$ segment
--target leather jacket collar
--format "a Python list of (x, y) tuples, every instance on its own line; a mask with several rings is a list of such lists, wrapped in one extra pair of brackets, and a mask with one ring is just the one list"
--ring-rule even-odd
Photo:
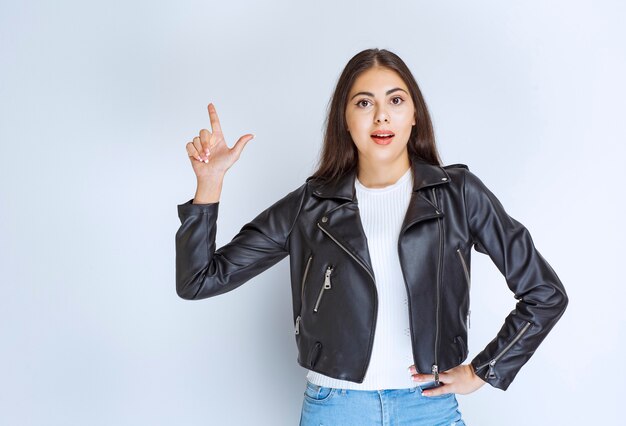
[[(354, 182), (356, 174), (356, 169), (347, 173), (335, 184), (322, 184), (309, 178), (313, 194), (319, 198), (338, 199), (350, 201), (337, 206), (330, 206), (323, 216), (317, 220), (317, 226), (330, 236), (335, 236), (345, 243), (353, 257), (364, 267), (373, 278), (374, 273), (365, 235), (359, 227), (349, 225), (360, 222)], [(443, 167), (430, 164), (420, 159), (413, 158), (411, 164), (413, 179), (413, 191), (401, 229), (400, 236), (410, 227), (421, 221), (445, 216), (445, 214), (439, 207), (432, 194), (426, 194), (424, 190), (438, 185), (449, 184), (450, 176)]]
[[(450, 182), (450, 176), (444, 168), (438, 165), (433, 165), (415, 157), (411, 159), (411, 164), (413, 179), (413, 191), (418, 191), (423, 188)], [(316, 196), (324, 198), (338, 198), (352, 201), (356, 200), (354, 181), (356, 176), (356, 169), (347, 173), (336, 183), (325, 184), (317, 182), (311, 177), (307, 178), (307, 182), (311, 181), (313, 192)]]

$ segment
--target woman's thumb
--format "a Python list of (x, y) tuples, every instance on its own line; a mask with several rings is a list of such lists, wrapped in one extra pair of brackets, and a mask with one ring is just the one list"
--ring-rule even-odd
[(238, 159), (244, 147), (247, 143), (247, 142), (255, 137), (255, 135), (253, 134), (248, 134), (239, 138), (239, 139), (232, 148), (236, 153)]

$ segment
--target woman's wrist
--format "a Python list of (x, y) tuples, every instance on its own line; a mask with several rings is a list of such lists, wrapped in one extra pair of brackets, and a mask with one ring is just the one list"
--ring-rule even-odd
[(203, 204), (214, 203), (219, 201), (223, 184), (224, 176), (223, 174), (221, 175), (213, 175), (197, 179), (197, 187), (193, 202), (193, 204)]
[(474, 381), (477, 383), (479, 383), (481, 386), (487, 383), (487, 382), (478, 375), (475, 373), (474, 366), (470, 363), (469, 362), (470, 369), (472, 373)]

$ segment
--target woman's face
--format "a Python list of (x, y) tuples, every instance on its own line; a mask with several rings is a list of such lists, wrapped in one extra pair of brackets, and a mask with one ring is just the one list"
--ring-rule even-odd
[[(415, 123), (415, 108), (406, 85), (396, 72), (386, 68), (376, 67), (363, 72), (355, 81), (349, 93), (346, 112), (347, 129), (350, 133), (359, 153), (359, 160), (369, 163), (383, 162), (390, 163), (396, 160), (401, 156), (408, 155), (406, 148), (412, 128)], [(372, 137), (376, 133), (393, 133), (393, 137), (384, 139)]]

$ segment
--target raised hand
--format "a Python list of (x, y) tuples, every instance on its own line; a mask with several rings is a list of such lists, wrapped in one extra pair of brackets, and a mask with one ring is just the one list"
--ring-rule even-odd
[(201, 129), (198, 136), (194, 137), (192, 142), (186, 143), (186, 150), (192, 164), (194, 172), (199, 180), (217, 176), (223, 176), (230, 167), (239, 159), (241, 152), (248, 141), (254, 138), (254, 134), (246, 134), (240, 137), (233, 147), (229, 148), (226, 143), (215, 107), (212, 103), (209, 103), (208, 108), (212, 132), (206, 129)]

